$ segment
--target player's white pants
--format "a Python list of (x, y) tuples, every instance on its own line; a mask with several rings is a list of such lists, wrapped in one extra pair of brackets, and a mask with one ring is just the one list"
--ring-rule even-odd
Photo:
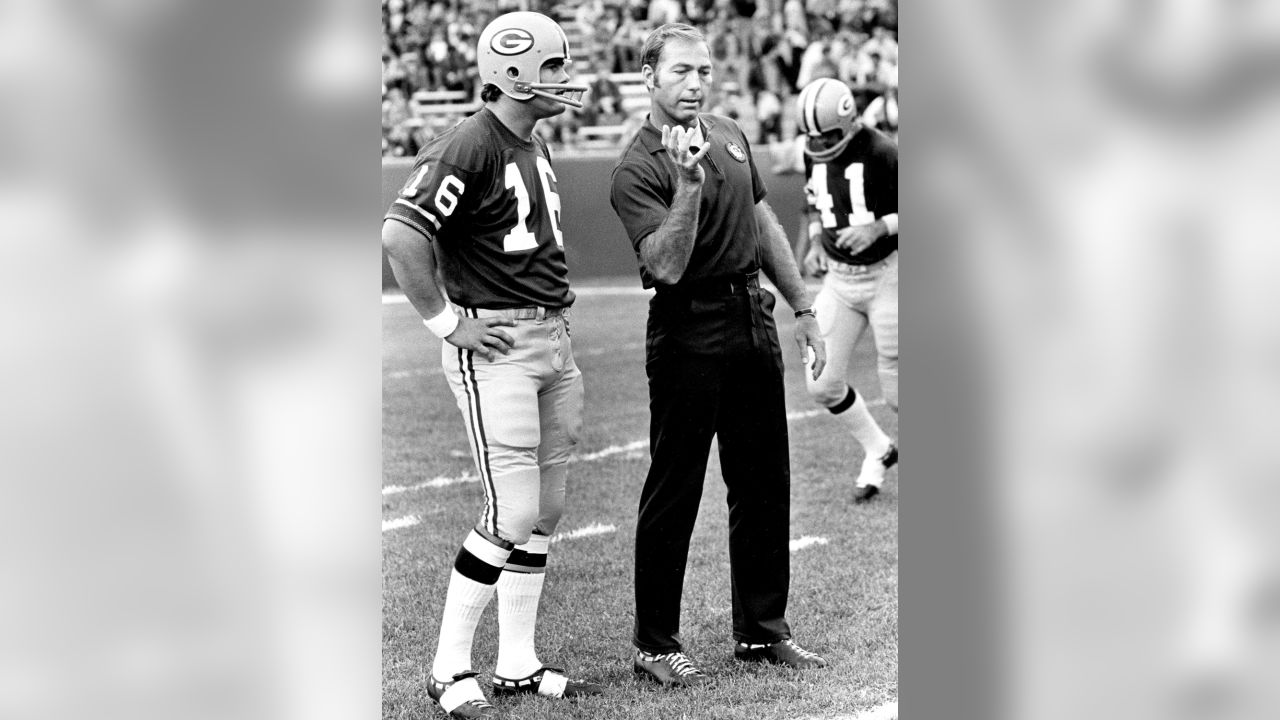
[(821, 289), (815, 301), (814, 307), (827, 352), (827, 366), (816, 381), (805, 373), (807, 388), (815, 401), (826, 407), (835, 405), (845, 398), (846, 389), (857, 343), (868, 326), (873, 330), (878, 358), (878, 370), (881, 387), (886, 403), (896, 411), (898, 406), (898, 252), (894, 253), (880, 262), (866, 266), (853, 266), (831, 261)]
[[(442, 359), (445, 373), (463, 416), (476, 465), (485, 494), (485, 504), (478, 524), (491, 534), (520, 546), (527, 542), (534, 529), (551, 536), (564, 510), (566, 464), (580, 433), (584, 386), (573, 356), (566, 317), (550, 316), (539, 319), (517, 319), (515, 327), (502, 327), (516, 342), (508, 355), (498, 354), (492, 363), (471, 352), (442, 342)], [(510, 311), (458, 310), (470, 317), (512, 316)]]

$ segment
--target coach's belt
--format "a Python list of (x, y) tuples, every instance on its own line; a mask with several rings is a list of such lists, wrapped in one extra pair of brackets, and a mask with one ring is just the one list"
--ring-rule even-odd
[(477, 309), (473, 311), (476, 317), (501, 317), (514, 320), (523, 320), (530, 319), (541, 320), (547, 317), (555, 317), (560, 316), (566, 312), (568, 308), (525, 307), (525, 308), (491, 309)]
[(694, 279), (664, 289), (660, 286), (659, 291), (682, 293), (693, 295), (730, 295), (744, 293), (750, 288), (759, 288), (758, 272), (756, 271), (745, 274), (740, 274)]

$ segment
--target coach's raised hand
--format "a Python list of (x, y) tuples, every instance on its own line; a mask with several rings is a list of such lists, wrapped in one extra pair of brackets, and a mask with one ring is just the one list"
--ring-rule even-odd
[(514, 339), (507, 333), (498, 328), (502, 326), (515, 326), (515, 320), (498, 317), (474, 318), (459, 317), (457, 328), (444, 339), (454, 346), (472, 351), (491, 362), (496, 358), (495, 351), (506, 355), (514, 345)]
[(700, 161), (707, 153), (711, 144), (704, 142), (703, 147), (690, 147), (696, 133), (694, 128), (672, 127), (668, 125), (662, 125), (662, 143), (668, 155), (672, 160), (679, 172), (680, 180), (699, 184), (705, 179), (705, 173), (700, 165)]

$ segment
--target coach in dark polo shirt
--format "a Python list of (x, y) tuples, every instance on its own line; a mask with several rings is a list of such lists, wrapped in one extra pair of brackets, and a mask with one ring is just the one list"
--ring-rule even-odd
[(796, 340), (802, 353), (811, 348), (815, 358), (810, 369), (816, 378), (825, 363), (825, 351), (807, 292), (784, 233), (768, 204), (744, 134), (732, 119), (698, 113), (711, 79), (711, 62), (705, 38), (692, 26), (670, 23), (651, 32), (642, 50), (642, 74), (651, 95), (650, 117), (624, 153), (612, 176), (611, 201), (637, 252), (644, 286), (657, 288), (649, 312), (646, 367), (649, 379), (651, 420), (651, 466), (642, 492), (636, 535), (636, 608), (634, 669), (667, 685), (694, 685), (707, 678), (683, 651), (679, 636), (680, 604), (690, 541), (699, 506), (712, 437), (718, 435), (722, 470), (728, 490), (735, 654), (739, 659), (808, 668), (826, 665), (821, 658), (795, 644), (785, 615), (789, 581), (789, 463), (781, 349), (772, 315), (774, 296), (758, 284), (762, 269), (797, 312)]

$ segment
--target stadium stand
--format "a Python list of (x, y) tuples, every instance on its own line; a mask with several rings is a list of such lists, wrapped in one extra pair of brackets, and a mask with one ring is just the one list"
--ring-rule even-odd
[(815, 77), (837, 77), (851, 86), (865, 121), (897, 136), (897, 0), (480, 0), (383, 0), (383, 156), (412, 156), (431, 138), (480, 107), (474, 45), (480, 30), (496, 15), (514, 10), (535, 10), (555, 17), (566, 31), (574, 58), (574, 78), (591, 86), (586, 108), (540, 123), (538, 130), (559, 152), (617, 152), (642, 121), (649, 102), (637, 68), (639, 48), (650, 28), (673, 19), (692, 23), (706, 32), (716, 67), (716, 82), (706, 110), (736, 117), (754, 142), (776, 148), (775, 157), (785, 156), (795, 133), (791, 110), (797, 89)]

